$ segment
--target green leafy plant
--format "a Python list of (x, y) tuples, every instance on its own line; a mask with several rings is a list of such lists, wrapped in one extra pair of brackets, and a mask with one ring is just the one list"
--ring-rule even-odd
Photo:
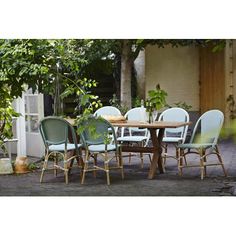
[(33, 171), (40, 168), (37, 164), (32, 162), (33, 163), (29, 163), (28, 166), (28, 170)]
[[(102, 138), (105, 144), (107, 144), (111, 143), (112, 138), (110, 137), (109, 132), (109, 131), (102, 133), (98, 133), (96, 127), (97, 121), (102, 120), (104, 119), (99, 116), (97, 117), (93, 117), (92, 114), (88, 111), (84, 113), (83, 116), (77, 117), (75, 123), (77, 126), (77, 132), (80, 136), (84, 131), (84, 130), (88, 129), (89, 135), (90, 136), (95, 139)], [(92, 117), (94, 118), (91, 120), (90, 121), (88, 126), (87, 124), (88, 120)]]
[(121, 101), (117, 98), (116, 94), (113, 94), (112, 100), (111, 98), (109, 101), (110, 105), (115, 107), (120, 110), (121, 114), (123, 115), (129, 110), (127, 106), (121, 105)]
[[(175, 107), (183, 108), (184, 110), (189, 111), (191, 111), (189, 110), (193, 107), (190, 105), (189, 105), (185, 102), (179, 101), (181, 102), (174, 103), (174, 108)], [(173, 106), (169, 106), (170, 108), (173, 107)]]
[(236, 103), (233, 95), (229, 95), (226, 101), (227, 101), (228, 107), (230, 113), (229, 115), (230, 119), (229, 121), (224, 127), (221, 133), (221, 136), (224, 138), (233, 138), (236, 143)]
[(226, 101), (227, 101), (228, 105), (228, 108), (230, 113), (230, 117), (231, 119), (235, 119), (236, 117), (236, 105), (235, 100), (233, 95), (229, 95)]
[(132, 101), (132, 107), (140, 107), (142, 104), (142, 99), (139, 97), (135, 97)]
[(97, 86), (97, 82), (94, 80), (85, 78), (80, 80), (72, 80), (68, 78), (64, 81), (64, 85), (65, 89), (61, 95), (61, 98), (64, 99), (64, 98), (74, 94), (76, 95), (75, 100), (75, 101), (78, 105), (75, 108), (74, 114), (79, 115), (79, 116), (87, 114), (91, 114), (100, 107), (102, 106), (102, 104), (98, 96), (92, 94), (90, 90), (92, 88)]
[(153, 109), (159, 110), (167, 105), (166, 100), (167, 95), (168, 95), (166, 91), (162, 89), (161, 89), (159, 84), (158, 83), (155, 90), (149, 90), (148, 93), (148, 98), (146, 102), (147, 105), (148, 103), (148, 108), (155, 110)]
[(6, 155), (7, 151), (7, 150), (5, 146), (4, 140), (12, 138), (13, 135), (12, 130), (12, 121), (13, 117), (18, 117), (20, 114), (16, 112), (15, 111), (12, 106), (12, 103), (13, 99), (10, 94), (8, 87), (3, 85), (4, 86), (0, 89), (2, 90), (0, 94), (0, 147)]
[(150, 124), (153, 120), (153, 113), (156, 112), (162, 108), (166, 106), (167, 106), (166, 100), (167, 94), (168, 96), (167, 92), (161, 89), (159, 84), (157, 84), (155, 90), (149, 90), (148, 93), (148, 98), (145, 102), (146, 110), (148, 113), (148, 120)]

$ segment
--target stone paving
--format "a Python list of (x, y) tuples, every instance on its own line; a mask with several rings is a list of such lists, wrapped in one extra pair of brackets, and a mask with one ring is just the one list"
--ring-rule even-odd
[[(191, 168), (184, 170), (184, 177), (179, 177), (175, 159), (168, 159), (166, 165), (166, 173), (162, 174), (157, 174), (153, 180), (147, 180), (149, 165), (149, 157), (145, 158), (144, 168), (140, 169), (140, 161), (137, 157), (133, 157), (130, 165), (125, 157), (124, 159), (125, 180), (121, 180), (120, 172), (115, 170), (111, 171), (111, 185), (107, 187), (105, 174), (102, 172), (97, 172), (97, 178), (94, 178), (92, 173), (87, 173), (84, 186), (80, 184), (80, 170), (75, 166), (72, 170), (68, 186), (64, 182), (63, 172), (59, 172), (58, 176), (54, 178), (53, 171), (45, 172), (44, 183), (39, 184), (40, 169), (26, 174), (0, 175), (0, 195), (3, 196), (231, 196), (236, 195), (236, 144), (232, 141), (221, 141), (219, 145), (228, 174), (227, 178), (223, 176), (221, 167), (208, 167), (208, 175), (204, 180), (200, 180), (200, 172), (198, 168)], [(38, 158), (31, 158), (30, 161), (38, 161)], [(170, 149), (170, 152), (175, 150)]]

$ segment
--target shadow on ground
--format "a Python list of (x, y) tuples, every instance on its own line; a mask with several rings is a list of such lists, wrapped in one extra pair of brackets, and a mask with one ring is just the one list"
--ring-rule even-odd
[[(97, 172), (97, 176), (95, 179), (92, 173), (87, 173), (84, 186), (80, 184), (80, 170), (75, 166), (72, 170), (68, 186), (64, 182), (64, 176), (62, 172), (59, 172), (58, 176), (54, 177), (53, 172), (49, 171), (45, 173), (44, 183), (39, 184), (40, 169), (26, 174), (16, 175), (0, 175), (0, 195), (3, 196), (229, 196), (236, 195), (236, 163), (235, 144), (230, 141), (220, 143), (221, 150), (225, 165), (229, 175), (228, 177), (223, 177), (222, 169), (219, 167), (214, 167), (208, 171), (208, 176), (204, 180), (200, 180), (200, 172), (197, 168), (185, 170), (183, 178), (178, 175), (176, 160), (172, 159), (167, 159), (166, 169), (166, 173), (162, 174), (157, 174), (153, 180), (148, 180), (147, 178), (149, 167), (149, 159), (145, 157), (145, 164), (143, 169), (140, 168), (140, 161), (137, 157), (132, 158), (131, 165), (126, 158), (124, 161), (125, 178), (123, 181), (119, 171), (111, 171), (111, 185), (107, 187), (105, 174), (102, 172)], [(35, 161), (39, 159), (31, 159)]]

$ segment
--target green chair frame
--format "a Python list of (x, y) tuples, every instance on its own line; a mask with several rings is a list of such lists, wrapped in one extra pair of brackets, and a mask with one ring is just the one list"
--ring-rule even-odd
[[(40, 122), (39, 128), (45, 147), (45, 156), (41, 174), (40, 179), (40, 183), (42, 183), (45, 170), (49, 170), (48, 165), (48, 161), (51, 156), (54, 160), (53, 171), (54, 169), (54, 176), (57, 176), (57, 170), (60, 169), (64, 171), (65, 179), (66, 184), (68, 184), (68, 173), (72, 166), (75, 158), (80, 165), (79, 167), (83, 168), (83, 162), (80, 150), (83, 145), (77, 143), (77, 139), (74, 127), (68, 122), (64, 119), (57, 117), (52, 116), (44, 118)], [(64, 165), (62, 166), (58, 165), (58, 161), (59, 157), (63, 158)], [(73, 156), (68, 156), (68, 151), (73, 151)], [(72, 141), (73, 143), (69, 142), (69, 133), (70, 131)]]
[[(106, 120), (101, 117), (95, 117), (93, 115), (79, 125), (86, 128), (81, 132), (80, 136), (85, 144), (85, 158), (82, 179), (81, 183), (84, 184), (85, 176), (86, 172), (93, 171), (96, 178), (96, 171), (101, 170), (106, 172), (107, 181), (107, 185), (110, 185), (110, 174), (109, 176), (110, 169), (121, 169), (121, 175), (123, 180), (124, 178), (123, 164), (122, 157), (121, 146), (117, 144), (116, 134), (113, 126)], [(97, 157), (100, 153), (103, 158), (104, 162), (104, 167), (97, 166)], [(112, 159), (116, 157), (117, 166), (110, 166), (109, 164)], [(94, 163), (93, 167), (89, 167), (90, 157), (94, 157)], [(108, 143), (104, 140), (108, 137), (112, 139), (112, 143)], [(96, 130), (95, 134), (91, 132), (91, 128), (95, 128)], [(108, 154), (113, 152), (115, 153), (114, 157)]]

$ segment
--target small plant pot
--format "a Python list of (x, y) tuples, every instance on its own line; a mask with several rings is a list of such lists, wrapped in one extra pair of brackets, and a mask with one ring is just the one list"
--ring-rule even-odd
[(1, 158), (0, 161), (0, 174), (13, 174), (13, 170), (11, 162), (9, 158)]

